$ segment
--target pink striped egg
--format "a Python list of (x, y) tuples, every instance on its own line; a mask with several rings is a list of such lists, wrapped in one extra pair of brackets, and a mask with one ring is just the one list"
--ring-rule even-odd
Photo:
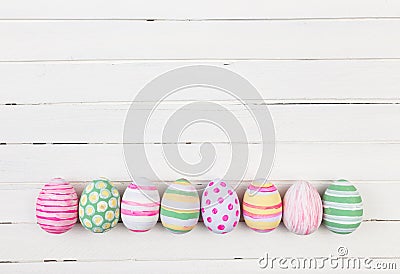
[(149, 230), (158, 222), (160, 203), (160, 198), (159, 193), (155, 184), (145, 179), (131, 183), (126, 190), (122, 198), (121, 207), (121, 217), (124, 224), (128, 229), (134, 232), (144, 232)]
[(48, 233), (57, 234), (61, 234), (71, 229), (77, 221), (78, 209), (78, 197), (73, 187), (67, 182), (61, 178), (54, 178), (42, 188), (36, 202), (36, 215), (39, 226)]
[(316, 189), (309, 183), (305, 181), (299, 181), (290, 187), (286, 193), (283, 200), (283, 221), (288, 230), (299, 235), (307, 235), (312, 233), (317, 230), (320, 225), (322, 220), (323, 208), (321, 198)]

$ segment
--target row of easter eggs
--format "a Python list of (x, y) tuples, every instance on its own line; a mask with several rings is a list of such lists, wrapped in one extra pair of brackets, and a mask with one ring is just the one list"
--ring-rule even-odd
[[(237, 194), (232, 187), (220, 180), (213, 181), (208, 184), (203, 193), (200, 207), (200, 199), (194, 186), (184, 179), (177, 180), (167, 188), (160, 203), (160, 197), (156, 185), (148, 181), (134, 182), (128, 186), (120, 203), (120, 195), (117, 189), (107, 179), (95, 180), (86, 186), (79, 200), (74, 188), (67, 182), (60, 178), (55, 178), (43, 187), (37, 199), (36, 210), (37, 221), (41, 228), (50, 233), (61, 234), (72, 228), (77, 221), (78, 215), (80, 221), (85, 228), (95, 233), (99, 233), (108, 231), (117, 225), (120, 215), (125, 226), (133, 232), (142, 232), (150, 230), (158, 221), (159, 215), (163, 226), (173, 233), (187, 233), (197, 224), (201, 212), (205, 226), (212, 232), (224, 234), (233, 230), (239, 222), (241, 208)], [(244, 195), (242, 207), (244, 219), (248, 227), (258, 232), (268, 232), (274, 230), (282, 220), (289, 231), (302, 235), (306, 235), (315, 231), (323, 221), (327, 228), (335, 233), (346, 234), (353, 232), (361, 223), (363, 212), (362, 199), (355, 186), (345, 180), (339, 180), (332, 183), (325, 192), (322, 199), (314, 187), (306, 181), (299, 181), (290, 187), (282, 200), (277, 188), (270, 182), (254, 182), (249, 185)]]

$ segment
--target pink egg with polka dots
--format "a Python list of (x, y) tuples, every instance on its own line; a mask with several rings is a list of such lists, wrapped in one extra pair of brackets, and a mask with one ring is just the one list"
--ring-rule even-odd
[(240, 216), (240, 206), (237, 194), (236, 193), (233, 188), (226, 183), (220, 180), (214, 180), (209, 183), (203, 193), (201, 204), (201, 210), (204, 223), (208, 230), (218, 234), (224, 234), (233, 230), (238, 224)]

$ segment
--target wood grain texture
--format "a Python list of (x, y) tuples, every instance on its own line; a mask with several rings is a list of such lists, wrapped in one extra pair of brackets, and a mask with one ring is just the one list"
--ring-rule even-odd
[(175, 61), (149, 61), (102, 61), (84, 62), (78, 61), (46, 62), (0, 63), (0, 73), (2, 77), (0, 84), (1, 95), (0, 104), (12, 103), (17, 104), (41, 104), (77, 102), (131, 102), (142, 88), (149, 82), (159, 75), (166, 72), (183, 66), (205, 64), (223, 67), (239, 74), (247, 79), (256, 87), (262, 98), (272, 103), (400, 103), (399, 91), (400, 87), (398, 72), (400, 68), (400, 60), (306, 60), (286, 61), (282, 60), (266, 61), (261, 60), (255, 61), (222, 60), (212, 61), (191, 60)]
[[(400, 180), (400, 172), (397, 165), (400, 160), (400, 144), (324, 144), (312, 143), (308, 144), (278, 144), (274, 165), (269, 178), (275, 180), (332, 180), (340, 178), (351, 180)], [(90, 145), (6, 145), (0, 146), (0, 153), (2, 157), (0, 161), (0, 177), (2, 182), (29, 182), (46, 181), (51, 177), (60, 176), (74, 181), (91, 180), (100, 176), (111, 178), (118, 181), (125, 181), (130, 179), (124, 160), (122, 145), (104, 144)], [(162, 158), (162, 146), (155, 144), (146, 145), (148, 159), (153, 169), (162, 180), (172, 181), (183, 176), (170, 168)], [(223, 177), (229, 165), (230, 149), (230, 144), (216, 144), (217, 161), (210, 170), (196, 179), (203, 180), (208, 180), (212, 178), (238, 179)], [(253, 179), (258, 168), (261, 148), (259, 144), (242, 145), (248, 147), (249, 154), (248, 169), (243, 179)], [(185, 160), (191, 162), (197, 162), (200, 158), (199, 152), (200, 144), (181, 144), (179, 148)], [(140, 176), (156, 179), (149, 174), (140, 174)], [(140, 171), (144, 166), (137, 166)], [(131, 149), (138, 145), (132, 144)]]
[[(0, 261), (18, 261), (69, 260), (97, 261), (108, 260), (193, 260), (198, 259), (209, 260), (215, 260), (241, 258), (259, 258), (267, 252), (276, 256), (328, 256), (336, 253), (338, 247), (345, 246), (353, 255), (371, 257), (398, 257), (400, 253), (400, 238), (390, 236), (395, 235), (400, 227), (400, 222), (367, 222), (362, 224), (355, 233), (345, 236), (332, 233), (324, 227), (312, 234), (304, 237), (291, 233), (282, 226), (268, 234), (253, 232), (242, 221), (234, 231), (222, 236), (210, 232), (201, 224), (197, 225), (191, 232), (184, 235), (175, 235), (165, 230), (159, 222), (149, 233), (139, 234), (133, 233), (120, 224), (110, 231), (103, 234), (88, 233), (82, 226), (76, 226), (67, 233), (55, 236), (47, 234), (34, 224), (13, 224), (0, 226), (0, 241), (9, 248), (0, 250)], [(383, 245), (381, 241), (390, 240), (391, 245)], [(321, 239), (325, 242), (321, 246)], [(153, 238), (157, 236), (157, 242)], [(368, 237), (368, 242), (364, 241)]]
[[(0, 118), (3, 122), (0, 131), (0, 143), (14, 144), (19, 143), (122, 143), (125, 119), (130, 105), (129, 103), (98, 103), (94, 104), (17, 105), (19, 106), (0, 105)], [(276, 142), (314, 142), (337, 143), (349, 142), (360, 143), (393, 143), (400, 142), (400, 127), (394, 126), (400, 123), (400, 104), (389, 105), (381, 104), (315, 104), (303, 105), (284, 104), (268, 106), (274, 122)], [(152, 114), (151, 119), (147, 122), (146, 137), (129, 141), (135, 143), (155, 143), (168, 142), (172, 143), (221, 142), (229, 142), (227, 136), (219, 129), (209, 124), (201, 123), (192, 125), (179, 137), (162, 140), (162, 130), (172, 114), (191, 102), (187, 100), (161, 103)], [(247, 135), (248, 143), (260, 143), (262, 140), (252, 115), (243, 104), (233, 101), (214, 101), (223, 107), (228, 112), (239, 121)], [(151, 105), (147, 103), (135, 104), (136, 109), (145, 111), (151, 109)], [(208, 118), (210, 110), (196, 108), (196, 113)], [(254, 105), (255, 112), (264, 113), (264, 107)], [(219, 115), (218, 111), (214, 109), (215, 116)]]
[(396, 35), (400, 25), (400, 19), (392, 19), (378, 20), (367, 19), (363, 20), (316, 20), (299, 23), (295, 21), (203, 21), (157, 21), (153, 22), (133, 21), (42, 21), (38, 22), (20, 21), (0, 21), (0, 37), (7, 37), (0, 45), (0, 61), (57, 60), (150, 59), (154, 60), (165, 59), (336, 59), (379, 58), (400, 58), (399, 48), (400, 42)]
[(167, 261), (163, 260), (153, 261), (122, 260), (109, 261), (73, 262), (63, 262), (29, 263), (12, 263), (0, 265), (0, 270), (10, 273), (38, 273), (42, 274), (55, 273), (63, 274), (87, 272), (94, 272), (100, 274), (107, 274), (113, 272), (117, 272), (123, 274), (129, 274), (133, 272), (146, 273), (187, 273), (189, 268), (191, 273), (220, 272), (228, 270), (232, 273), (242, 273), (251, 270), (252, 272), (256, 271), (265, 272), (258, 268), (256, 259), (234, 259), (232, 260), (181, 260)]
[(112, 2), (101, 0), (78, 1), (42, 0), (36, 1), (34, 5), (30, 1), (22, 0), (15, 1), (7, 1), (0, 11), (0, 19), (168, 19), (177, 20), (188, 19), (249, 19), (316, 18), (393, 17), (400, 16), (398, 2), (391, 0), (383, 2), (376, 0), (359, 0), (353, 1), (335, 0), (324, 1), (324, 6), (318, 0), (304, 0), (300, 5), (294, 0), (275, 1), (267, 0), (253, 0), (250, 5), (246, 1), (234, 0), (224, 0), (216, 2), (211, 0), (193, 1), (172, 0), (167, 3), (153, 0), (144, 2), (135, 0), (117, 0)]
[[(0, 2), (0, 189), (0, 243), (0, 273), (113, 273), (185, 273), (189, 270), (194, 273), (218, 272), (245, 273), (260, 272), (256, 261), (267, 252), (273, 256), (331, 256), (341, 246), (348, 248), (350, 256), (366, 256), (386, 262), (394, 262), (400, 268), (400, 216), (398, 194), (400, 187), (400, 112), (400, 50), (400, 2), (393, 0), (318, 1), (312, 0), (254, 1), (250, 2), (233, 0), (191, 2), (176, 0), (167, 1), (99, 0), (78, 1), (40, 0), (33, 2), (17, 0)], [(124, 228), (122, 223), (105, 235), (95, 235), (86, 231), (78, 224), (66, 234), (57, 236), (47, 234), (35, 224), (34, 203), (42, 185), (52, 177), (61, 176), (72, 181), (79, 194), (89, 180), (103, 176), (115, 181), (122, 194), (130, 179), (124, 160), (122, 145), (122, 131), (125, 115), (131, 101), (144, 85), (162, 73), (181, 66), (195, 64), (208, 64), (227, 68), (242, 75), (255, 86), (270, 109), (276, 125), (277, 147), (275, 162), (270, 176), (283, 195), (295, 179), (311, 180), (321, 194), (333, 179), (344, 178), (354, 181), (364, 200), (365, 210), (364, 221), (355, 233), (345, 236), (332, 233), (323, 227), (307, 238), (290, 233), (282, 226), (270, 234), (258, 234), (247, 228), (243, 222), (231, 233), (223, 236), (210, 233), (201, 222), (189, 234), (177, 236), (165, 231), (160, 223), (147, 234), (134, 234)], [(213, 170), (192, 181), (200, 192), (209, 179), (220, 177), (229, 161), (229, 146), (222, 135), (199, 128), (182, 136), (181, 140), (168, 140), (169, 146), (178, 146), (187, 161), (199, 161), (199, 144), (205, 140), (214, 141), (219, 157)], [(247, 125), (250, 117), (233, 101), (208, 92), (201, 92), (197, 96), (177, 98), (163, 105), (155, 124), (162, 123), (164, 117), (182, 103), (199, 100), (202, 96), (226, 106)], [(181, 176), (167, 167), (160, 157), (162, 147), (156, 126), (150, 129), (149, 157), (163, 182), (158, 182), (160, 193), (165, 189), (164, 181), (172, 181)], [(260, 142), (254, 130), (249, 129), (249, 145), (250, 156), (247, 180), (254, 175), (260, 153)], [(249, 181), (245, 181), (237, 189), (241, 199)], [(133, 139), (133, 149), (143, 141)], [(141, 102), (140, 107), (146, 109), (150, 102)]]
[[(176, 273), (187, 273), (188, 269), (193, 273), (197, 273), (202, 274), (207, 272), (212, 273), (217, 273), (229, 271), (229, 273), (265, 273), (272, 270), (274, 273), (288, 273), (289, 269), (281, 269), (276, 266), (271, 270), (258, 268), (258, 259), (236, 258), (238, 259), (220, 260), (206, 260), (202, 259), (198, 260), (173, 260), (165, 261), (161, 260), (153, 261), (128, 260), (84, 262), (63, 262), (19, 263), (5, 264), (0, 266), (1, 270), (9, 272), (19, 271), (16, 273), (35, 273), (48, 274), (53, 273), (68, 274), (72, 272), (89, 272), (94, 271), (99, 274), (112, 272), (117, 269), (118, 273), (127, 274), (137, 271), (141, 273), (159, 273), (159, 272), (175, 274)], [(400, 261), (396, 258), (377, 258), (372, 261), (374, 267), (379, 263), (395, 264), (387, 267), (386, 272), (393, 271), (398, 268)], [(351, 269), (340, 270), (342, 269), (323, 269), (323, 273), (336, 273), (339, 271), (346, 271), (346, 273), (361, 273), (359, 269)], [(309, 269), (294, 269), (295, 273), (310, 273)], [(372, 270), (363, 270), (367, 272)], [(317, 270), (310, 270), (316, 272)]]

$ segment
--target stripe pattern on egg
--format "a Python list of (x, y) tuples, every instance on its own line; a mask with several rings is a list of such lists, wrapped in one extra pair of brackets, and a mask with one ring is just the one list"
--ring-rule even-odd
[(125, 226), (130, 230), (134, 232), (145, 232), (151, 229), (157, 223), (159, 215), (160, 201), (159, 193), (155, 184), (146, 180), (131, 183), (125, 191), (121, 203), (121, 218)]
[(359, 227), (362, 221), (363, 211), (363, 206), (362, 199), (356, 187), (346, 180), (341, 179), (334, 182), (328, 187), (323, 196), (323, 206), (324, 208), (323, 223), (330, 231), (341, 234), (347, 234), (351, 233)]
[(321, 197), (315, 188), (309, 183), (305, 181), (299, 181), (290, 187), (286, 193), (283, 200), (283, 221), (288, 230), (299, 235), (307, 235), (312, 233), (317, 230), (321, 223), (323, 210)]
[(200, 200), (196, 189), (190, 182), (185, 179), (179, 179), (170, 185), (166, 190), (163, 196), (161, 203), (160, 217), (163, 225), (166, 229), (174, 233), (180, 234), (190, 232), (198, 222), (200, 206)]
[(77, 221), (78, 213), (78, 197), (73, 187), (66, 181), (60, 178), (54, 178), (42, 188), (36, 202), (36, 215), (39, 226), (48, 233), (57, 234), (64, 233), (72, 228)]
[(243, 214), (246, 225), (255, 231), (260, 232), (269, 232), (275, 229), (281, 221), (282, 215), (282, 202), (280, 194), (275, 185), (270, 182), (257, 181), (259, 182), (253, 182), (248, 186), (243, 199)]

